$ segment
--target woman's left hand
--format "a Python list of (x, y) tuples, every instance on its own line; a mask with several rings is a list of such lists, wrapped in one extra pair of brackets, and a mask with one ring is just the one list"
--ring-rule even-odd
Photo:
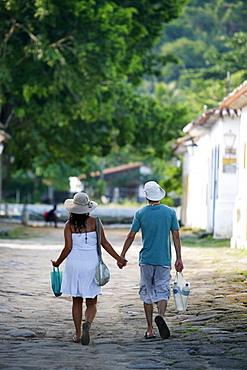
[(59, 267), (59, 264), (56, 263), (56, 261), (51, 260), (52, 265), (55, 267)]

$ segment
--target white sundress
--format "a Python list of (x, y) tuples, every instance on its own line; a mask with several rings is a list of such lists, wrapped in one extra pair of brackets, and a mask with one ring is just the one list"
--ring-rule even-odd
[[(66, 259), (66, 263), (62, 281), (61, 291), (65, 294), (69, 294), (73, 297), (93, 298), (96, 296), (101, 294), (101, 287), (96, 284), (94, 280), (95, 270), (98, 263), (97, 242), (97, 237), (96, 230), (92, 232), (82, 233), (72, 233), (72, 249)], [(86, 240), (86, 235), (87, 237), (87, 243)]]

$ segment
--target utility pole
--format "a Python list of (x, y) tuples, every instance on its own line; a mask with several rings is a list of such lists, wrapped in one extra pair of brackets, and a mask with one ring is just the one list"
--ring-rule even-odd
[(229, 95), (231, 91), (230, 82), (230, 71), (227, 71), (227, 92)]

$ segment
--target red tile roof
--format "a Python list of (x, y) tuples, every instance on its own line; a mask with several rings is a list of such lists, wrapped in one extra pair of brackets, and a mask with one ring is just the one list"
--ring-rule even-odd
[[(117, 166), (105, 169), (102, 171), (104, 175), (113, 174), (113, 173), (122, 172), (143, 166), (145, 164), (142, 162), (133, 162), (135, 163), (131, 163)], [(90, 173), (91, 178), (92, 177), (96, 177), (100, 176), (100, 171), (97, 171), (95, 172)], [(83, 174), (77, 177), (80, 179), (85, 179), (87, 175)]]

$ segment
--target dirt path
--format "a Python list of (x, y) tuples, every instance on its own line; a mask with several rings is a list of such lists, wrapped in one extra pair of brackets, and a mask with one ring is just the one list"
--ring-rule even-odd
[[(129, 263), (123, 271), (117, 268), (114, 260), (104, 253), (104, 259), (111, 271), (111, 280), (103, 289), (103, 295), (99, 297), (98, 313), (91, 329), (91, 343), (87, 347), (75, 344), (71, 340), (74, 334), (73, 322), (71, 316), (71, 297), (63, 295), (55, 299), (51, 291), (50, 284), (51, 265), (49, 261), (56, 258), (63, 246), (63, 228), (30, 228), (34, 237), (18, 240), (0, 239), (0, 299), (1, 303), (0, 310), (1, 369), (158, 369), (247, 369), (246, 351), (247, 347), (247, 333), (246, 329), (247, 283), (246, 271), (247, 263), (247, 252), (225, 248), (217, 248), (183, 247), (183, 255), (185, 266), (184, 275), (191, 284), (191, 292), (187, 311), (183, 313), (176, 313), (172, 297), (169, 303), (166, 318), (171, 331), (171, 339), (163, 341), (159, 338), (149, 341), (144, 341), (145, 321), (142, 305), (138, 296), (139, 271), (138, 264), (138, 253), (141, 243), (139, 235), (127, 256)], [(108, 238), (119, 253), (123, 242), (128, 229), (109, 229), (105, 230)], [(172, 273), (174, 279), (174, 267)]]

